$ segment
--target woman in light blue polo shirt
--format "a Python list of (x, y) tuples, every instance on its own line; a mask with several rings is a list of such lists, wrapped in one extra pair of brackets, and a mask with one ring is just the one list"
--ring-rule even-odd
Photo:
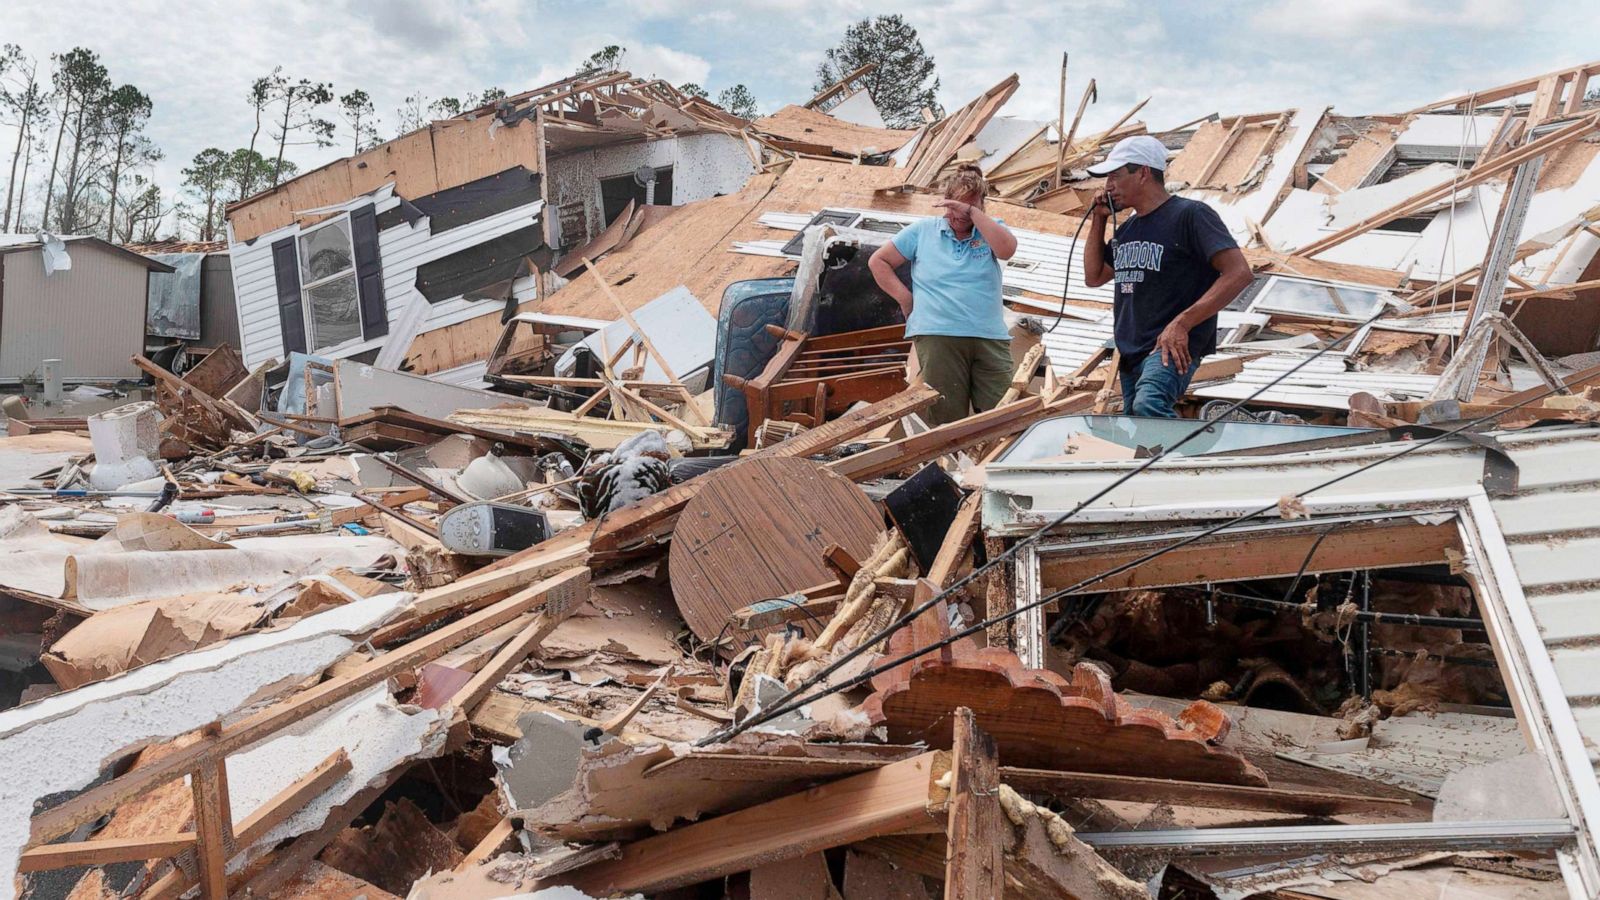
[[(868, 263), (878, 285), (899, 303), (907, 318), (906, 335), (913, 340), (923, 380), (942, 395), (927, 414), (931, 425), (945, 424), (994, 407), (1008, 388), (1012, 374), (1009, 334), (1002, 316), (1001, 263), (1014, 255), (1018, 241), (1000, 220), (991, 217), (982, 209), (987, 186), (977, 165), (962, 165), (946, 183), (943, 199), (935, 203), (944, 216), (926, 218), (907, 227), (873, 254)], [(894, 272), (910, 261), (912, 287), (908, 290)]]

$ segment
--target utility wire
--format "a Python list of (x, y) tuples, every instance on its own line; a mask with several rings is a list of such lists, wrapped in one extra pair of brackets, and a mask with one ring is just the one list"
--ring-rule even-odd
[[(827, 686), (815, 695), (789, 701), (801, 688), (791, 691), (774, 706), (749, 717), (743, 722), (701, 739), (697, 746), (724, 741), (754, 726), (794, 711), (825, 696), (863, 684), (872, 678), (955, 642), (1099, 582), (1137, 567), (1178, 549), (1279, 508), (1281, 500), (1247, 512), (1145, 555), (999, 615), (980, 621), (938, 641), (859, 674), (839, 684)], [(1294, 499), (1302, 499), (1314, 492), (1334, 485), (1381, 465), (1400, 458), (1532, 404), (1565, 389), (1564, 382), (1516, 404), (1469, 421), (1457, 427), (1425, 440), (1414, 442), (1397, 452), (1380, 458), (1294, 494)], [(876, 644), (875, 640), (861, 644), (859, 650)]]
[[(1015, 542), (1005, 551), (923, 603), (908, 611), (875, 634), (786, 693), (776, 703), (785, 704), (801, 693), (824, 682), (827, 677), (877, 643), (904, 627), (922, 613), (983, 575), (1069, 520), (1079, 512), (1173, 453), (1193, 439), (1208, 431), (1218, 422), (1363, 330), (1386, 313), (1387, 309), (1380, 304), (1380, 309), (1367, 320), (1272, 379), (1249, 395), (1234, 402), (1211, 419), (1205, 420), (1170, 447), (1166, 447), (1074, 507)], [(744, 730), (749, 725), (741, 725), (708, 736), (701, 741), (707, 743), (725, 739)]]

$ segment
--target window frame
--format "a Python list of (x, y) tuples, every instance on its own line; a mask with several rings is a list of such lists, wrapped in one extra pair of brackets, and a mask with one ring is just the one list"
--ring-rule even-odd
[[(300, 289), (300, 299), (305, 330), (307, 352), (312, 354), (364, 339), (366, 327), (361, 308), (358, 268), (354, 250), (353, 225), (348, 212), (343, 212), (296, 235), (296, 263), (302, 276), (307, 274), (307, 260), (302, 256), (306, 239), (317, 232), (344, 222), (344, 228), (340, 231), (346, 239), (349, 250), (350, 265), (347, 269), (310, 281), (301, 280)], [(350, 279), (356, 290), (357, 336), (318, 347), (310, 291), (346, 278)]]
[(1284, 282), (1295, 282), (1321, 288), (1341, 289), (1376, 295), (1379, 307), (1394, 307), (1397, 301), (1392, 293), (1373, 286), (1273, 274), (1266, 276), (1266, 282), (1251, 298), (1244, 311), (1280, 316), (1355, 322), (1365, 322), (1372, 314), (1325, 312), (1272, 306), (1270, 301), (1277, 284)]

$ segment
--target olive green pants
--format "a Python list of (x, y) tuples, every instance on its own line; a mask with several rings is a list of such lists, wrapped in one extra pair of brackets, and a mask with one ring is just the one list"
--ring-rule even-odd
[(937, 335), (924, 335), (913, 337), (922, 380), (940, 393), (941, 397), (924, 415), (929, 424), (937, 426), (964, 418), (974, 411), (985, 411), (995, 407), (1010, 385), (1013, 369), (1009, 340)]

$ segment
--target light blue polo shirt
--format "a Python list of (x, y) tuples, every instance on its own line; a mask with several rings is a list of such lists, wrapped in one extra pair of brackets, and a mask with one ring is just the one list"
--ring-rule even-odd
[(943, 216), (922, 219), (904, 228), (893, 239), (894, 246), (911, 263), (913, 306), (906, 328), (906, 336), (938, 335), (1006, 340), (1010, 337), (1002, 316), (1001, 263), (975, 226), (969, 240), (959, 240)]

